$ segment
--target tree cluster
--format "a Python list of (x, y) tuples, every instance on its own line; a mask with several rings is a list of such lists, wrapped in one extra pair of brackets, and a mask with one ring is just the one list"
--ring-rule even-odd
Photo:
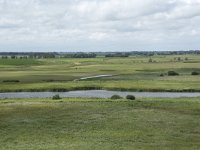
[(71, 54), (66, 54), (65, 53), (64, 58), (96, 58), (96, 54), (94, 53), (73, 53)]

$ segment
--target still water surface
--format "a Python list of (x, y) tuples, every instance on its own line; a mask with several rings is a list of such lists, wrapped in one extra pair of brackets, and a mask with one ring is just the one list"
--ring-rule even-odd
[(144, 97), (148, 98), (152, 97), (161, 98), (170, 98), (189, 97), (200, 97), (200, 92), (194, 93), (190, 93), (184, 92), (180, 93), (176, 92), (127, 92), (115, 91), (97, 90), (87, 90), (83, 91), (79, 91), (61, 92), (22, 92), (4, 93), (0, 93), (0, 99), (11, 98), (48, 98), (58, 94), (62, 97), (87, 97), (96, 98), (110, 98), (111, 96), (116, 94), (122, 96), (122, 97), (126, 97), (128, 95), (133, 95), (137, 97)]

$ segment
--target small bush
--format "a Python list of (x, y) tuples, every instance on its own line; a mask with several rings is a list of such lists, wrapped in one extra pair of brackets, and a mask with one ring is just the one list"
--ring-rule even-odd
[(152, 58), (150, 58), (148, 62), (151, 63), (153, 62)]
[(168, 71), (168, 76), (178, 76), (180, 74), (174, 71)]
[(122, 99), (122, 97), (118, 95), (114, 95), (110, 98), (113, 99)]
[(56, 92), (67, 92), (67, 89), (61, 88), (54, 88), (49, 91)]
[(2, 81), (6, 83), (7, 82), (17, 83), (21, 81), (17, 80), (4, 80)]
[(62, 98), (57, 94), (52, 97), (53, 100), (58, 100)]
[(126, 99), (131, 100), (135, 100), (137, 98), (133, 95), (128, 95), (127, 94)]
[(164, 74), (162, 73), (161, 72), (160, 77), (164, 77)]
[(199, 73), (197, 72), (192, 72), (191, 75), (199, 75)]

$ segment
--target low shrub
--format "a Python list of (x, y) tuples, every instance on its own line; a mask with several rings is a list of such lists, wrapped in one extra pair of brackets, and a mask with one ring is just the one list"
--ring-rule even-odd
[(18, 80), (3, 80), (3, 82), (7, 83), (5, 82), (17, 83), (21, 81)]
[(127, 94), (126, 99), (131, 100), (135, 100), (137, 98), (133, 95), (128, 95)]
[(57, 94), (52, 97), (53, 100), (58, 100), (62, 98)]
[(162, 73), (161, 72), (160, 77), (164, 77), (164, 74)]
[(52, 92), (67, 92), (68, 90), (64, 88), (53, 88), (49, 90)]
[(118, 95), (114, 95), (110, 98), (113, 99), (122, 99), (122, 97)]
[(199, 75), (199, 73), (197, 72), (192, 72), (191, 75)]
[(178, 76), (180, 74), (174, 71), (168, 71), (168, 76)]

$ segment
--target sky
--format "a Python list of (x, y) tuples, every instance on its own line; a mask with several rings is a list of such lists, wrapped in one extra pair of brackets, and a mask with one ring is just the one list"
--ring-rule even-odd
[(200, 0), (0, 0), (0, 52), (17, 51), (15, 52), (30, 51), (63, 51), (67, 52), (72, 51), (133, 51), (162, 50), (181, 50), (200, 49)]

